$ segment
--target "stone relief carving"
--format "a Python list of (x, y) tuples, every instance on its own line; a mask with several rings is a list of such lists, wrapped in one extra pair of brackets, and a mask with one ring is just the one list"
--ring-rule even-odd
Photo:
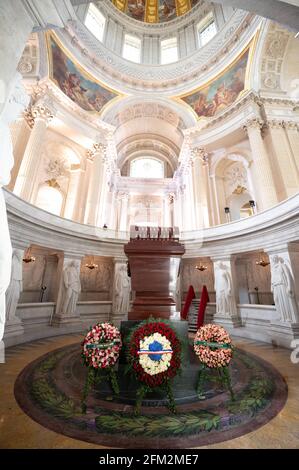
[(294, 287), (294, 279), (291, 270), (285, 261), (280, 256), (275, 255), (271, 257), (271, 288), (273, 293), (275, 305), (279, 316), (279, 320), (283, 322), (290, 322), (297, 323), (299, 320), (298, 306), (296, 301)]
[(54, 159), (51, 158), (45, 161), (45, 172), (47, 176), (51, 179), (57, 180), (57, 179), (61, 177), (66, 176), (68, 169), (68, 165), (66, 161), (63, 157), (58, 157)]
[(21, 58), (18, 65), (18, 71), (24, 76), (35, 76), (38, 71), (39, 52), (38, 41), (38, 37), (36, 33), (32, 33), (29, 37), (24, 50)]
[(291, 34), (291, 33), (280, 25), (273, 23), (273, 26), (269, 28), (265, 43), (263, 56), (261, 62), (261, 83), (262, 87), (271, 90), (276, 90), (281, 88), (280, 77), (283, 60)]
[(230, 194), (234, 192), (238, 187), (243, 189), (244, 190), (248, 189), (248, 181), (246, 167), (245, 169), (241, 162), (236, 162), (228, 167), (224, 174), (227, 193)]

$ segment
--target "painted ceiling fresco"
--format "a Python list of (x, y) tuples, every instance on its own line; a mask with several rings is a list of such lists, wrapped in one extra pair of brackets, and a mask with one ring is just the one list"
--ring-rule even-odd
[(216, 78), (208, 84), (186, 95), (179, 97), (191, 107), (198, 117), (210, 117), (214, 116), (219, 112), (233, 103), (237, 99), (239, 95), (245, 88), (245, 78), (249, 52), (248, 48), (239, 58)]
[(183, 15), (193, 8), (197, 4), (199, 0), (111, 0), (114, 5), (121, 11), (125, 13), (133, 19), (145, 22), (152, 23), (166, 22)]
[(92, 77), (82, 69), (78, 63), (70, 57), (66, 51), (58, 44), (53, 35), (48, 35), (49, 66), (50, 68), (49, 73), (50, 77), (62, 91), (66, 95), (73, 101), (86, 111), (91, 111), (100, 113), (106, 104), (110, 101), (119, 96), (115, 91), (111, 90), (100, 84)]

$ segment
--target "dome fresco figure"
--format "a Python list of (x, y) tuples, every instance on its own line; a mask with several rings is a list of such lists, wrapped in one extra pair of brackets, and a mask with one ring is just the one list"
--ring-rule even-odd
[[(72, 0), (37, 2), (33, 0), (0, 1), (0, 390), (0, 416), (5, 425), (0, 431), (0, 447), (51, 448), (101, 447), (100, 452), (108, 448), (178, 449), (206, 447), (299, 448), (298, 346), (299, 340), (299, 38), (292, 25), (299, 9), (284, 7), (280, 22), (256, 14), (250, 1), (244, 11), (232, 0), (105, 0), (98, 1)], [(279, 2), (273, 0), (272, 17)], [(287, 437), (280, 431), (288, 428)]]

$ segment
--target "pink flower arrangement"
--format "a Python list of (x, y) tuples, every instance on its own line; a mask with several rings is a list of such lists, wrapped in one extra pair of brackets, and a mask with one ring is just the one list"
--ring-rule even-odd
[(103, 369), (111, 367), (115, 364), (118, 359), (122, 345), (121, 336), (119, 331), (116, 327), (109, 323), (98, 323), (92, 327), (85, 337), (82, 343), (82, 356), (86, 365), (97, 369), (101, 368)]
[(230, 363), (233, 354), (231, 338), (224, 328), (215, 324), (208, 324), (201, 327), (197, 332), (194, 339), (194, 350), (200, 361), (200, 362), (210, 368), (215, 368), (226, 367)]

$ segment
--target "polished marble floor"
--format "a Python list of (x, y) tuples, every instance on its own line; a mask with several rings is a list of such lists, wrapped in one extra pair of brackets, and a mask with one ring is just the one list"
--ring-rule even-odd
[[(13, 391), (16, 378), (23, 368), (29, 363), (40, 356), (59, 347), (81, 341), (82, 337), (78, 335), (66, 335), (58, 337), (42, 340), (6, 349), (6, 362), (0, 365), (0, 448), (101, 448), (98, 446), (67, 437), (45, 428), (34, 421), (21, 410), (15, 400)], [(299, 448), (299, 364), (293, 364), (290, 359), (290, 351), (279, 348), (274, 348), (270, 345), (237, 338), (235, 342), (236, 346), (259, 356), (274, 365), (283, 376), (288, 384), (289, 391), (287, 403), (279, 414), (265, 425), (254, 431), (235, 439), (212, 445), (206, 446), (208, 448)]]

